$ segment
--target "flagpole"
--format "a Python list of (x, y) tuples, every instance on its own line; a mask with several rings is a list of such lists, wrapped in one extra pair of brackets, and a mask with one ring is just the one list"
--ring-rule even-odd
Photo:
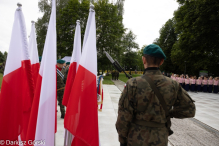
[(54, 146), (55, 146), (55, 140), (56, 142), (55, 137), (55, 133), (54, 136)]
[[(64, 146), (66, 146), (65, 143), (67, 143), (67, 146), (71, 146), (73, 139), (74, 141), (73, 137), (74, 137), (72, 133), (66, 129), (65, 133), (65, 137)], [(94, 12), (94, 6), (91, 2), (90, 4), (90, 11), (93, 12)], [(86, 38), (85, 40), (86, 36), (84, 36), (85, 38), (84, 37), (83, 47), (86, 42)], [(78, 20), (76, 21), (80, 23), (80, 20)], [(89, 34), (89, 30), (88, 28), (88, 32)], [(66, 139), (67, 137), (67, 141)], [(87, 31), (87, 28), (86, 29)], [(86, 32), (85, 33), (86, 35)]]
[(65, 129), (65, 135), (64, 142), (64, 146), (66, 146), (66, 141), (67, 129)]

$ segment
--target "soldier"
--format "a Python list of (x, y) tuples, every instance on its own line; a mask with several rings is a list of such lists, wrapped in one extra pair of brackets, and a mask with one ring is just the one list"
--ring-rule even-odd
[(64, 83), (65, 69), (64, 70), (63, 66), (65, 62), (64, 60), (57, 60), (57, 67), (56, 65), (57, 71), (57, 94), (58, 104), (60, 105), (61, 117), (62, 118), (64, 119), (65, 115), (65, 108), (62, 104), (63, 94), (64, 94), (65, 82)]
[(70, 65), (70, 62), (67, 62), (66, 65), (66, 69), (69, 69)]
[(115, 72), (114, 70), (111, 72), (112, 78), (113, 81), (115, 77)]
[[(157, 45), (151, 44), (144, 48), (143, 52), (144, 56), (142, 58), (145, 70), (145, 74), (140, 77), (133, 78), (128, 80), (120, 98), (119, 103), (118, 115), (116, 124), (116, 128), (119, 136), (119, 141), (121, 146), (146, 146), (150, 145), (157, 146), (167, 146), (168, 142), (169, 128), (166, 127), (166, 122), (168, 126), (168, 122), (170, 118), (185, 118), (194, 117), (195, 113), (195, 107), (194, 102), (184, 89), (180, 86), (178, 82), (171, 79), (162, 75), (161, 71), (159, 70), (159, 66), (163, 64), (164, 60), (166, 57), (161, 48)], [(158, 99), (163, 99), (163, 102)], [(158, 95), (160, 92), (161, 96)], [(154, 92), (157, 90), (159, 92)], [(164, 98), (159, 98), (162, 96)]]
[(115, 80), (118, 80), (119, 74), (119, 72), (117, 70), (115, 73)]
[(119, 71), (117, 75), (117, 81), (119, 77)]
[(70, 65), (70, 62), (68, 62), (67, 61), (65, 70), (64, 83), (66, 84), (68, 73)]

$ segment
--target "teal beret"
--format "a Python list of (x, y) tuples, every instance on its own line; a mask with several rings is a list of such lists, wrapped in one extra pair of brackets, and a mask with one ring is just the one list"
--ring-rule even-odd
[(146, 46), (143, 51), (144, 56), (145, 54), (151, 56), (155, 57), (160, 58), (166, 59), (166, 56), (162, 50), (159, 46), (154, 44), (149, 44), (151, 45)]
[(66, 65), (70, 65), (70, 62), (67, 62)]
[(63, 64), (65, 63), (65, 61), (60, 59), (56, 61), (58, 62), (56, 63)]
[(39, 62), (41, 62), (42, 58), (42, 56), (39, 57)]

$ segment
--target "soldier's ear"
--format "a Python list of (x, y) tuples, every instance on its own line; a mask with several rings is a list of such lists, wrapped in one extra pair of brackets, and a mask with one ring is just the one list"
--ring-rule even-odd
[(143, 55), (142, 58), (143, 64), (146, 64), (146, 59)]
[(160, 65), (158, 66), (160, 66), (164, 63), (164, 59), (161, 59)]

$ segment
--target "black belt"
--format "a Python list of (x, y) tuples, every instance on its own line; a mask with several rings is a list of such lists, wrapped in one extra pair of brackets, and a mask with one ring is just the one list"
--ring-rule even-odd
[(165, 123), (162, 123), (152, 122), (139, 120), (135, 120), (132, 122), (138, 125), (149, 127), (159, 128), (166, 127)]

